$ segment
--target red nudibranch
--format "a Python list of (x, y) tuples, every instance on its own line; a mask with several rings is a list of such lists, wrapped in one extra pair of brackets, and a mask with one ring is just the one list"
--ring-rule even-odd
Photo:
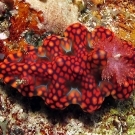
[(78, 104), (85, 111), (90, 113), (99, 108), (102, 104), (106, 96), (112, 95), (115, 99), (124, 99), (128, 98), (133, 90), (134, 85), (135, 71), (135, 50), (131, 43), (121, 40), (116, 37), (113, 32), (103, 27), (97, 27), (93, 32), (89, 32), (86, 27), (79, 23), (71, 24), (64, 32), (64, 37), (53, 35), (46, 37), (43, 42), (43, 45), (37, 48), (32, 46), (28, 46), (25, 50), (26, 53), (22, 52), (18, 52), (13, 54), (9, 54), (5, 60), (0, 63), (0, 78), (2, 78), (4, 83), (8, 84), (17, 89), (21, 92), (23, 96), (40, 96), (44, 100), (46, 104), (52, 108), (64, 109), (66, 107), (71, 104)]

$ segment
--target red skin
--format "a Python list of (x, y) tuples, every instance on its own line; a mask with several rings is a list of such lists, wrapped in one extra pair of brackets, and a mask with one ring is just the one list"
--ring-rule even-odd
[[(19, 92), (21, 92), (23, 96), (41, 96), (44, 101), (48, 105), (52, 108), (56, 108), (63, 109), (70, 104), (79, 104), (82, 109), (87, 112), (92, 112), (100, 107), (105, 97), (111, 95), (115, 98), (125, 99), (129, 97), (133, 89), (133, 78), (127, 77), (127, 80), (121, 86), (116, 82), (116, 78), (112, 77), (110, 81), (101, 81), (101, 72), (103, 68), (107, 65), (107, 60), (108, 56), (107, 52), (100, 48), (95, 48), (91, 52), (87, 47), (95, 41), (101, 40), (103, 41), (107, 39), (112, 40), (114, 36), (112, 32), (102, 27), (97, 28), (94, 32), (90, 33), (82, 24), (77, 23), (68, 27), (64, 33), (64, 37), (60, 37), (53, 35), (47, 37), (44, 41), (43, 46), (37, 49), (32, 46), (26, 47), (26, 54), (19, 52), (16, 54), (12, 54), (7, 57), (4, 62), (0, 63), (0, 78), (3, 78), (4, 83), (11, 85), (12, 87), (17, 88)], [(133, 63), (133, 59), (129, 57), (131, 64)], [(18, 83), (16, 82), (21, 81)]]

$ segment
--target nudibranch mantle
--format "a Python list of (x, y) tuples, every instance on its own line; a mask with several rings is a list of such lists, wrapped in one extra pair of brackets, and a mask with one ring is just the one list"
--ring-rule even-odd
[[(64, 37), (53, 35), (46, 37), (43, 42), (43, 45), (38, 48), (29, 45), (24, 51), (28, 53), (18, 52), (13, 54), (9, 54), (5, 60), (0, 63), (0, 78), (2, 78), (4, 83), (8, 84), (17, 89), (21, 92), (23, 96), (39, 96), (46, 102), (44, 103), (48, 105), (52, 108), (63, 109), (71, 104), (78, 104), (85, 111), (90, 113), (94, 111), (99, 108), (102, 104), (106, 96), (112, 95), (115, 98), (119, 99), (123, 99), (128, 98), (133, 90), (133, 81), (135, 74), (135, 52), (132, 46), (127, 42), (123, 40), (122, 44), (123, 47), (128, 46), (129, 49), (133, 50), (132, 55), (128, 56), (129, 55), (121, 57), (125, 63), (129, 65), (133, 73), (133, 76), (126, 75), (125, 79), (120, 85), (117, 81), (117, 72), (113, 72), (113, 74), (109, 80), (103, 80), (101, 75), (103, 71), (107, 68), (108, 61), (111, 57), (104, 45), (107, 39), (108, 47), (115, 38), (114, 33), (102, 27), (97, 27), (93, 32), (89, 32), (86, 27), (79, 23), (71, 24), (64, 32)], [(95, 45), (96, 42), (101, 43), (101, 45), (99, 44)]]

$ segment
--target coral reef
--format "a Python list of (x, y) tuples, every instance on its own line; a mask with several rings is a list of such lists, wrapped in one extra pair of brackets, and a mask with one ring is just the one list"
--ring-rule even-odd
[(74, 5), (66, 0), (48, 0), (43, 2), (38, 0), (26, 0), (26, 2), (30, 3), (32, 8), (36, 9), (37, 11), (39, 10), (43, 12), (44, 20), (44, 22), (40, 25), (42, 25), (41, 27), (46, 29), (47, 32), (50, 31), (57, 33), (63, 33), (67, 26), (73, 23), (77, 22), (78, 14), (78, 9), (76, 5)]
[(134, 4), (135, 4), (133, 0), (121, 1), (123, 0), (112, 1), (114, 0), (108, 0), (104, 1), (104, 3), (98, 6), (89, 2), (89, 0), (87, 0), (87, 8), (90, 10), (87, 10), (81, 14), (80, 13), (79, 21), (86, 25), (90, 31), (97, 26), (104, 26), (109, 29), (113, 31), (119, 37), (127, 41), (129, 41), (133, 43), (134, 46), (135, 44), (135, 37), (134, 39), (135, 31), (135, 18), (134, 14), (135, 8)]
[[(73, 24), (71, 23), (77, 22), (78, 14), (78, 10), (77, 6), (72, 4), (69, 2), (63, 0), (51, 1), (47, 1), (45, 2), (37, 0), (33, 1), (26, 1), (32, 3), (30, 4), (23, 1), (15, 0), (11, 0), (9, 1), (5, 1), (5, 4), (1, 4), (2, 7), (5, 6), (1, 15), (2, 16), (1, 29), (5, 29), (3, 28), (6, 27), (6, 30), (4, 32), (0, 33), (0, 36), (4, 43), (4, 46), (6, 46), (6, 53), (13, 53), (18, 51), (19, 50), (23, 50), (24, 47), (27, 46), (27, 42), (25, 41), (26, 35), (29, 37), (29, 35), (25, 33), (31, 33), (31, 31), (38, 35), (39, 37), (45, 33), (46, 32), (62, 33), (68, 25)], [(42, 43), (42, 39), (38, 38), (36, 41), (35, 36), (34, 37), (30, 43), (30, 44), (34, 44), (36, 46), (40, 46)]]
[[(24, 62), (31, 65), (31, 62), (47, 62), (49, 57), (52, 62), (57, 55), (61, 56), (61, 54), (70, 58), (73, 54), (79, 57), (82, 55), (92, 53), (91, 75), (93, 75), (96, 81), (92, 85), (96, 84), (102, 92), (101, 97), (106, 98), (100, 109), (94, 107), (95, 100), (92, 100), (91, 105), (90, 112), (96, 111), (90, 114), (82, 111), (78, 105), (69, 105), (65, 110), (54, 110), (45, 105), (43, 100), (38, 97), (30, 97), (34, 95), (41, 96), (42, 90), (45, 90), (46, 86), (40, 87), (38, 88), (39, 92), (35, 93), (27, 91), (27, 87), (29, 87), (31, 91), (34, 77), (29, 75), (26, 78), (25, 73), (18, 78), (18, 75), (12, 76), (8, 76), (2, 68), (6, 69), (3, 65), (1, 66), (2, 72), (6, 77), (4, 77), (4, 82), (15, 87), (21, 87), (20, 91), (24, 95), (29, 95), (29, 98), (23, 96), (14, 89), (6, 85), (1, 84), (0, 95), (0, 134), (5, 134), (9, 135), (13, 134), (18, 135), (24, 134), (35, 135), (57, 134), (64, 135), (92, 135), (121, 134), (126, 135), (135, 134), (134, 127), (135, 129), (134, 120), (135, 94), (130, 92), (135, 88), (135, 70), (134, 72), (135, 64), (135, 50), (129, 41), (135, 44), (134, 31), (134, 9), (134, 0), (121, 1), (121, 0), (116, 1), (110, 0), (105, 1), (101, 0), (92, 1), (88, 0), (55, 0), (39, 0), (1, 0), (0, 5), (0, 61), (5, 61), (7, 71), (10, 75), (9, 68), (13, 74), (17, 74), (14, 68), (18, 67), (17, 62)], [(82, 27), (84, 31), (83, 36), (87, 33), (86, 39), (88, 47), (87, 47), (79, 52), (78, 50), (80, 46), (77, 46), (79, 41), (77, 37), (79, 30), (65, 27), (78, 20), (86, 25), (90, 33), (85, 32), (86, 28)], [(68, 99), (70, 103), (82, 105), (79, 99), (81, 84), (80, 86), (71, 90), (68, 94)], [(60, 41), (62, 45), (55, 50), (52, 46)], [(101, 25), (112, 30), (113, 33), (102, 27), (94, 28)], [(47, 15), (49, 9), (51, 14), (55, 9), (55, 17), (50, 14)], [(81, 37), (82, 46), (86, 44), (85, 40)], [(114, 86), (115, 90), (110, 90), (111, 84), (115, 84)], [(37, 84), (40, 84), (41, 80), (40, 78), (36, 79)], [(7, 62), (15, 62), (15, 64), (9, 66)], [(78, 71), (78, 68), (72, 68), (75, 73)], [(84, 97), (83, 103), (88, 103), (88, 101)], [(59, 94), (56, 95), (52, 100), (56, 100)], [(62, 74), (66, 72), (63, 69), (67, 69), (62, 67)], [(53, 35), (59, 32), (61, 36)], [(40, 47), (43, 43), (44, 38), (44, 48)], [(49, 101), (51, 98), (51, 94), (48, 94)], [(63, 32), (66, 28), (66, 31), (63, 38)], [(123, 39), (125, 40), (119, 40), (116, 36)], [(46, 46), (49, 53), (51, 49), (51, 54), (44, 51), (47, 51)], [(60, 49), (57, 53), (53, 53), (58, 49)], [(106, 38), (109, 37), (108, 40), (101, 40)], [(84, 105), (80, 106), (85, 110)], [(115, 99), (125, 99), (123, 101)], [(107, 56), (104, 56), (104, 50)], [(57, 108), (55, 105), (51, 108)], [(31, 70), (35, 70), (33, 66)], [(50, 69), (48, 73), (52, 73)], [(67, 73), (64, 77), (68, 77)], [(85, 93), (81, 93), (82, 95), (86, 95)], [(54, 42), (53, 38), (57, 39)], [(43, 71), (40, 68), (39, 72)], [(5, 56), (8, 58), (4, 60)], [(96, 95), (98, 100), (100, 98)], [(111, 94), (113, 98), (109, 96)], [(22, 16), (24, 20), (22, 21)]]
[(93, 2), (96, 6), (99, 5), (103, 4), (104, 2), (104, 0), (87, 0), (87, 2)]
[[(16, 52), (19, 50), (23, 50), (24, 47), (27, 46), (27, 42), (25, 40), (24, 35), (27, 31), (32, 30), (37, 34), (41, 35), (42, 34), (45, 32), (45, 29), (42, 29), (42, 30), (38, 28), (38, 24), (42, 22), (43, 20), (42, 13), (40, 10), (39, 12), (34, 10), (35, 9), (30, 8), (30, 6), (29, 4), (22, 1), (15, 1), (11, 0), (9, 1), (5, 1), (5, 7), (1, 15), (1, 23), (0, 28), (2, 33), (1, 34), (1, 48), (5, 50), (5, 52), (3, 51), (6, 55), (10, 53)], [(4, 46), (4, 47), (2, 46), (3, 44)]]
[[(20, 2), (16, 1), (14, 4), (13, 8), (18, 8), (17, 11), (17, 16), (15, 12), (14, 14), (15, 15), (10, 18), (11, 25), (9, 29), (10, 33), (9, 39), (12, 41), (16, 41), (16, 42), (20, 39), (17, 37), (20, 37), (22, 33), (26, 30), (30, 29), (31, 31), (31, 29), (37, 32), (38, 31), (39, 33), (38, 22), (38, 21), (41, 22), (43, 21), (42, 14), (42, 12), (38, 12), (33, 10), (34, 9), (30, 9), (30, 5), (26, 3), (22, 2)], [(40, 34), (42, 31), (43, 30), (40, 30)]]

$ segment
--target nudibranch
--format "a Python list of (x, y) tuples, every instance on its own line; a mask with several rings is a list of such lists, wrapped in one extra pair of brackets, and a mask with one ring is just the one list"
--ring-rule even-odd
[[(52, 108), (63, 109), (71, 104), (78, 104), (85, 111), (90, 113), (98, 109), (102, 104), (106, 96), (112, 95), (115, 98), (119, 99), (123, 99), (128, 98), (133, 90), (133, 82), (135, 75), (135, 50), (131, 44), (125, 41), (120, 41), (115, 37), (113, 32), (103, 27), (97, 27), (93, 32), (89, 32), (86, 27), (79, 23), (76, 23), (69, 26), (64, 32), (63, 37), (55, 35), (51, 35), (47, 37), (43, 40), (43, 45), (37, 48), (30, 46), (26, 47), (24, 51), (19, 51), (13, 54), (9, 54), (5, 60), (0, 63), (0, 77), (4, 83), (10, 85), (15, 88), (25, 96), (40, 96), (44, 100), (46, 104)], [(121, 68), (119, 68), (120, 64), (123, 64)], [(130, 74), (125, 72), (126, 69)], [(122, 48), (125, 48), (123, 53)], [(120, 72), (122, 68), (124, 71)], [(126, 55), (126, 49), (128, 50)], [(120, 77), (122, 77), (122, 82), (120, 78)]]

